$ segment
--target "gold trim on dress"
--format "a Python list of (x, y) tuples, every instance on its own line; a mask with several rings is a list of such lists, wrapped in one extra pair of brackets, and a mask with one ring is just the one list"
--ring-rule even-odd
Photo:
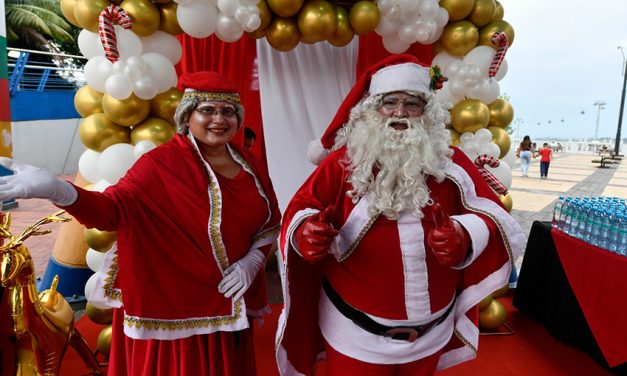
[(122, 301), (122, 294), (120, 290), (114, 288), (114, 283), (117, 278), (118, 270), (118, 256), (117, 251), (112, 260), (109, 269), (106, 274), (108, 276), (104, 279), (104, 283), (103, 287), (104, 291), (104, 296), (117, 301)]
[(234, 305), (234, 315), (202, 318), (175, 320), (146, 319), (138, 317), (125, 315), (124, 320), (124, 325), (130, 328), (171, 331), (184, 330), (207, 327), (211, 327), (234, 324), (240, 316), (241, 310), (241, 305), (239, 301), (236, 301)]
[(340, 257), (338, 261), (341, 262), (351, 255), (363, 238), (370, 229), (374, 223), (378, 218), (380, 213), (370, 218), (368, 222), (364, 226), (356, 238), (346, 250)]

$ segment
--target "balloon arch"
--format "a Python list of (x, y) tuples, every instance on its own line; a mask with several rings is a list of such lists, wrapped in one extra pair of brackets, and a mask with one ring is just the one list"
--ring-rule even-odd
[[(506, 49), (514, 42), (514, 29), (503, 18), (503, 6), (496, 0), (247, 0), (61, 0), (61, 9), (68, 21), (83, 29), (78, 36), (78, 47), (88, 61), (83, 69), (87, 85), (78, 90), (75, 97), (75, 107), (83, 118), (79, 130), (80, 139), (87, 148), (79, 161), (79, 171), (88, 189), (100, 191), (117, 182), (142, 154), (171, 139), (175, 133), (173, 114), (182, 94), (176, 87), (185, 38), (207, 38), (213, 35), (223, 42), (231, 43), (249, 39), (265, 39), (272, 49), (283, 52), (292, 50), (299, 44), (327, 43), (336, 47), (348, 46), (356, 36), (377, 36), (388, 53), (401, 53), (416, 46), (430, 48), (429, 57), (448, 79), (436, 95), (440, 101), (450, 103), (452, 119), (450, 130), (453, 142), (484, 170), (490, 172), (507, 188), (511, 184), (514, 153), (510, 138), (505, 129), (513, 119), (513, 107), (500, 96), (499, 80), (507, 73)], [(116, 234), (91, 229), (84, 233), (89, 249), (86, 255), (87, 265), (96, 272), (85, 286), (86, 296), (90, 296), (109, 251), (114, 247)], [(109, 307), (89, 301), (87, 313), (101, 324)], [(499, 197), (510, 211), (512, 200), (508, 193)]]

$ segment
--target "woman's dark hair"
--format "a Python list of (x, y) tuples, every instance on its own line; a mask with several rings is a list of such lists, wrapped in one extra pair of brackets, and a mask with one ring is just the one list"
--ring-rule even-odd
[(244, 130), (244, 134), (245, 138), (250, 139), (256, 139), (256, 135), (254, 131), (250, 128), (249, 127), (245, 127)]

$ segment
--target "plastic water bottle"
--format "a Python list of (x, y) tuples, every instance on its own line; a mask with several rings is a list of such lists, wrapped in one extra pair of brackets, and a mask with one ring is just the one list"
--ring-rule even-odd
[(589, 243), (598, 247), (600, 243), (601, 231), (601, 222), (602, 214), (603, 210), (599, 206), (595, 206), (595, 208), (591, 217), (592, 221), (591, 225), (592, 225), (590, 236)]
[(618, 253), (624, 256), (627, 256), (627, 217), (626, 213), (621, 215), (620, 225), (619, 238), (617, 242), (618, 244), (617, 253)]
[(578, 238), (588, 242), (590, 236), (591, 222), (590, 215), (591, 217), (591, 206), (589, 201), (582, 206), (579, 217)]
[(611, 219), (612, 214), (609, 209), (602, 212), (601, 220), (600, 225), (601, 223), (601, 228), (598, 247), (608, 249), (608, 244), (610, 228), (612, 224)]
[(563, 196), (559, 196), (559, 198), (556, 202), (554, 207), (552, 221), (552, 227), (557, 227), (559, 228), (558, 224), (560, 217), (564, 201), (564, 197)]
[(613, 211), (611, 218), (611, 225), (609, 229), (608, 234), (607, 249), (613, 252), (619, 253), (618, 241), (620, 236), (621, 219), (619, 211)]

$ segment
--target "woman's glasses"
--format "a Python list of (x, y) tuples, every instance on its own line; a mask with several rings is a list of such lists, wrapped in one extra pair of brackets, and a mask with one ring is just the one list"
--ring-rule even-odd
[(196, 108), (195, 111), (203, 115), (211, 117), (219, 113), (223, 118), (231, 118), (236, 117), (237, 113), (236, 108), (229, 106), (219, 107), (208, 105)]

